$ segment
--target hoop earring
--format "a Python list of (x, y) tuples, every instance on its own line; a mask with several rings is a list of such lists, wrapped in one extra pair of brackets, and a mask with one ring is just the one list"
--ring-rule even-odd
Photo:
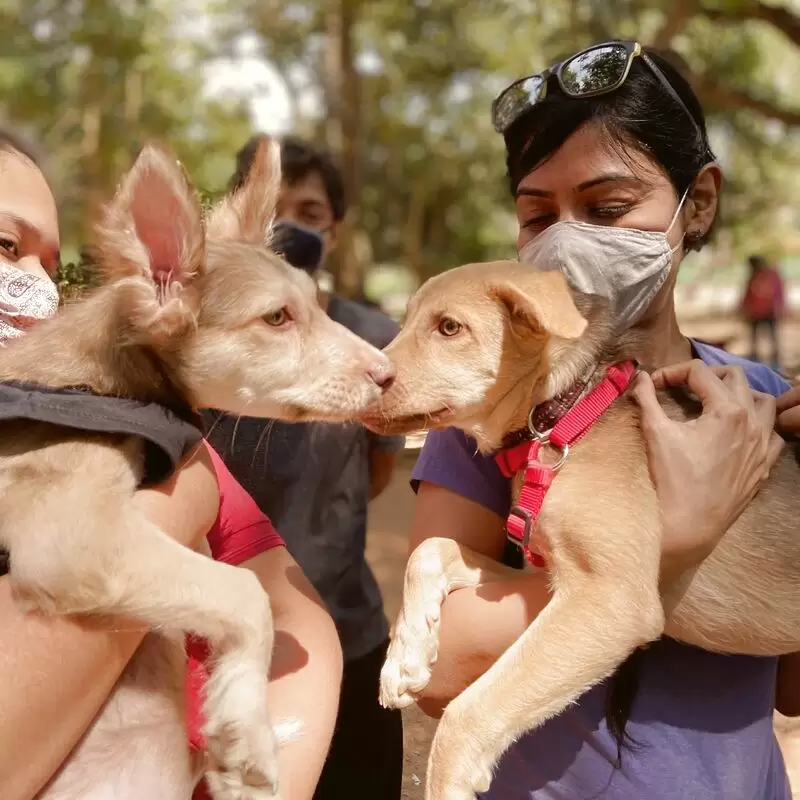
[(702, 231), (696, 230), (687, 232), (684, 237), (685, 249), (689, 251), (697, 250), (699, 246), (700, 242), (704, 235)]

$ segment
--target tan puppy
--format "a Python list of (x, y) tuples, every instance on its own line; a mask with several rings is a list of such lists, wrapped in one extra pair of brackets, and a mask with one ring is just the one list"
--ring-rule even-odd
[[(45, 794), (48, 798), (187, 800), (193, 783), (183, 720), (183, 653), (165, 642), (192, 633), (209, 640), (214, 656), (205, 702), (210, 787), (216, 800), (253, 800), (277, 797), (276, 747), (265, 702), (273, 633), (269, 602), (254, 573), (215, 562), (176, 543), (139, 514), (132, 500), (143, 471), (143, 443), (138, 437), (94, 434), (37, 422), (3, 423), (0, 440), (0, 543), (11, 551), (11, 580), (16, 599), (28, 609), (51, 614), (123, 615), (160, 633), (149, 637), (111, 700), (71, 762)], [(393, 374), (388, 358), (332, 320), (319, 308), (312, 280), (265, 249), (264, 238), (272, 220), (280, 184), (279, 151), (274, 144), (259, 151), (247, 186), (219, 203), (205, 226), (193, 191), (176, 161), (156, 147), (145, 147), (96, 229), (97, 258), (106, 275), (104, 286), (0, 352), (0, 381), (28, 381), (50, 387), (88, 386), (97, 393), (159, 403), (169, 407), (216, 408), (258, 416), (336, 421), (349, 418), (376, 401)]]
[[(430, 753), (427, 800), (464, 800), (489, 787), (492, 767), (514, 740), (561, 711), (591, 686), (611, 675), (633, 650), (665, 634), (710, 650), (772, 656), (800, 649), (800, 562), (798, 467), (794, 453), (785, 453), (764, 488), (704, 563), (661, 593), (659, 587), (661, 528), (657, 497), (650, 478), (636, 401), (623, 395), (568, 454), (546, 497), (532, 538), (545, 558), (552, 582), (553, 600), (526, 633), (477, 681), (446, 707)], [(515, 262), (467, 265), (429, 280), (411, 300), (404, 329), (386, 350), (398, 369), (395, 383), (364, 421), (380, 433), (399, 433), (421, 428), (455, 426), (475, 437), (482, 452), (498, 450), (507, 434), (526, 429), (530, 410), (588, 380), (584, 393), (601, 380), (608, 365), (630, 357), (630, 341), (613, 338), (605, 311), (586, 297), (573, 299), (560, 272), (540, 272)], [(406, 571), (404, 599), (382, 676), (381, 697), (385, 705), (400, 707), (410, 704), (426, 685), (436, 656), (441, 603), (451, 590), (509, 575), (501, 566), (448, 539), (430, 538), (413, 552)], [(663, 394), (663, 404), (674, 419), (697, 415), (700, 404), (683, 396)], [(565, 454), (546, 449), (544, 459), (551, 464)]]

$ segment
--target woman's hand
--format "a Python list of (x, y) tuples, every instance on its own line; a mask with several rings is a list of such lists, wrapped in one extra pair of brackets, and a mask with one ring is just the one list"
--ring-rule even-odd
[[(783, 442), (775, 432), (776, 404), (774, 397), (751, 391), (741, 367), (710, 368), (698, 360), (658, 370), (651, 378), (642, 374), (633, 391), (642, 409), (642, 426), (647, 445), (650, 469), (661, 507), (663, 524), (662, 579), (670, 580), (708, 556), (720, 539), (754, 497), (779, 455)], [(699, 418), (685, 423), (669, 420), (658, 402), (656, 389), (686, 385), (702, 401), (703, 411)]]
[(800, 387), (794, 387), (777, 398), (776, 404), (778, 416), (776, 426), (778, 432), (785, 436), (800, 436)]

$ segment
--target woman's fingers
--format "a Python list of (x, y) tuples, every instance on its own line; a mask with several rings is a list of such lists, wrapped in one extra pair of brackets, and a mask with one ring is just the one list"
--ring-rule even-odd
[(711, 367), (712, 372), (718, 377), (729, 390), (740, 404), (747, 409), (754, 409), (753, 392), (750, 387), (744, 370), (740, 366), (730, 365), (719, 366)]
[[(709, 367), (697, 360), (659, 370), (651, 379), (641, 378), (633, 391), (642, 408), (642, 423), (647, 445), (650, 470), (660, 503), (664, 525), (663, 553), (666, 561), (681, 565), (698, 562), (707, 555), (753, 497), (779, 456), (782, 442), (775, 433), (776, 401), (771, 396), (752, 391), (741, 367)], [(701, 400), (704, 409), (698, 418), (682, 423), (670, 421), (659, 406), (655, 389), (685, 386)]]
[(771, 395), (757, 391), (749, 390), (749, 394), (753, 407), (753, 411), (757, 419), (765, 431), (772, 431), (775, 426), (777, 407), (776, 399)]
[(764, 479), (768, 477), (772, 468), (777, 462), (785, 445), (785, 441), (782, 436), (775, 432), (773, 432), (770, 437), (767, 453), (766, 462), (766, 472)]
[(642, 410), (642, 425), (648, 438), (661, 426), (670, 422), (658, 400), (656, 389), (650, 375), (641, 371), (637, 376), (632, 390), (632, 394)]
[(800, 436), (800, 387), (794, 387), (777, 398), (776, 405), (778, 416), (776, 423), (777, 430), (784, 436)]
[(751, 396), (753, 400), (753, 409), (755, 421), (761, 430), (764, 443), (765, 460), (763, 480), (767, 477), (780, 456), (784, 443), (783, 439), (775, 432), (776, 416), (776, 400), (773, 396), (757, 391), (752, 391)]
[(783, 413), (784, 412), (800, 406), (800, 386), (797, 386), (790, 389), (781, 395), (776, 400), (776, 406), (779, 413)]
[(700, 399), (705, 409), (715, 405), (728, 403), (730, 399), (730, 391), (719, 377), (715, 374), (713, 369), (699, 360), (695, 360), (662, 368), (653, 374), (652, 379), (654, 386), (658, 389), (686, 386)]

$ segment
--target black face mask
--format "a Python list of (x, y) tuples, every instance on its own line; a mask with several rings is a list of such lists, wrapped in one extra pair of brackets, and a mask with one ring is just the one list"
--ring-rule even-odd
[(290, 264), (309, 273), (315, 272), (321, 264), (323, 249), (323, 238), (318, 232), (289, 221), (279, 221), (272, 228), (272, 249), (281, 256)]

